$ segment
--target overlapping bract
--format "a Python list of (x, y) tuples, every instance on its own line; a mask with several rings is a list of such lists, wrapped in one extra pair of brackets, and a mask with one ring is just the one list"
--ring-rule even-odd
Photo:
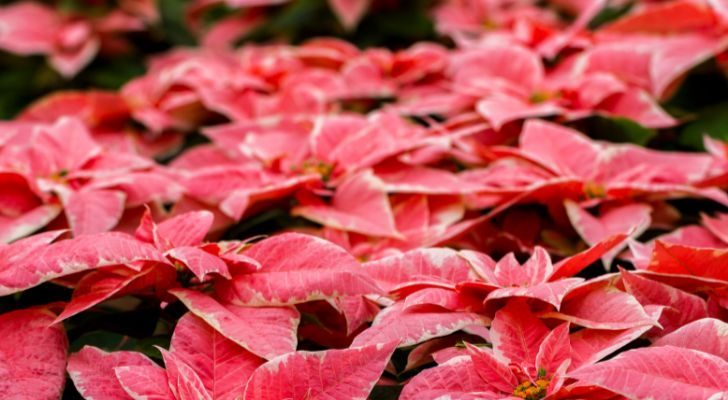
[[(532, 1), (443, 0), (433, 12), (437, 29), (456, 44), (419, 43), (397, 51), (378, 48), (360, 49), (340, 39), (318, 38), (296, 45), (231, 45), (239, 35), (252, 30), (279, 1), (202, 1), (190, 3), (188, 22), (202, 38), (201, 48), (177, 49), (151, 58), (148, 70), (116, 91), (60, 92), (33, 103), (13, 121), (0, 123), (0, 294), (20, 308), (0, 315), (0, 397), (54, 399), (64, 391), (65, 369), (76, 391), (86, 399), (364, 399), (386, 390), (402, 399), (723, 398), (728, 377), (728, 213), (728, 150), (726, 142), (705, 138), (706, 153), (660, 150), (588, 137), (590, 120), (629, 121), (654, 130), (678, 126), (684, 119), (665, 104), (695, 67), (724, 62), (728, 45), (728, 8), (714, 0), (639, 1), (607, 25), (596, 24), (605, 1)], [(76, 74), (121, 33), (141, 29), (155, 20), (153, 4), (139, 0), (105, 16), (74, 15), (27, 1), (0, 7), (0, 47), (15, 54), (43, 54), (64, 77)], [(72, 326), (88, 312), (127, 305), (129, 298), (149, 304), (167, 319), (156, 327), (170, 343), (144, 352), (78, 345), (70, 356), (64, 326)], [(354, 29), (376, 2), (330, 0), (330, 5), (345, 29)], [(25, 291), (39, 292), (53, 285), (68, 288), (66, 301), (26, 308)], [(286, 228), (265, 237), (240, 237), (237, 232), (256, 232), (270, 215), (281, 216)], [(205, 13), (223, 4), (233, 14), (213, 25), (202, 23)]]

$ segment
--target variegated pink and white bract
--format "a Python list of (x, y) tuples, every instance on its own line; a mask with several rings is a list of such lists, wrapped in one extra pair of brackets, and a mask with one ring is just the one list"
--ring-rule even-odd
[[(723, 99), (718, 80), (728, 78), (728, 7), (723, 0), (449, 0), (416, 3), (430, 12), (439, 41), (360, 48), (344, 39), (296, 37), (296, 44), (286, 44), (284, 31), (273, 44), (241, 40), (269, 22), (287, 32), (289, 20), (323, 9), (339, 36), (357, 40), (400, 3), (386, 0), (197, 0), (184, 5), (185, 15), (170, 21), (165, 1), (122, 0), (115, 2), (14, 2), (0, 7), (0, 48), (12, 63), (42, 63), (49, 82), (65, 89), (37, 99), (0, 128), (0, 399), (175, 400), (241, 400), (728, 399), (728, 142), (709, 135), (724, 115), (682, 105), (696, 85), (712, 82), (704, 101)], [(199, 44), (150, 56), (146, 68), (114, 90), (75, 90), (88, 76), (105, 80), (95, 69), (132, 49), (136, 33), (156, 34), (174, 24), (185, 24)], [(696, 135), (705, 152), (689, 143)]]

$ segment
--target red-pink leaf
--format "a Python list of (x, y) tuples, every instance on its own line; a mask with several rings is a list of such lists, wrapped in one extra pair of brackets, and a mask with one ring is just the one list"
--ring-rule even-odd
[(16, 241), (11, 244), (0, 244), (0, 271), (10, 267), (12, 265), (17, 264), (24, 260), (32, 254), (37, 254), (42, 248), (47, 246), (66, 232), (65, 230), (57, 230), (38, 234)]
[(403, 310), (417, 310), (422, 308), (429, 309), (425, 306), (435, 305), (448, 310), (455, 311), (477, 311), (482, 309), (482, 299), (478, 296), (469, 296), (465, 293), (446, 288), (432, 287), (426, 287), (410, 294), (403, 300), (404, 306)]
[(109, 353), (94, 347), (86, 346), (78, 352), (73, 354), (69, 358), (67, 370), (78, 392), (86, 399), (126, 400), (130, 398), (117, 379), (115, 372), (116, 367), (156, 367), (155, 363), (141, 353), (126, 351), (118, 351)]
[(162, 355), (166, 368), (169, 387), (174, 396), (178, 400), (213, 400), (212, 395), (208, 392), (199, 376), (193, 369), (174, 354), (163, 349), (159, 349)]
[(400, 233), (396, 229), (394, 218), (383, 182), (374, 176), (371, 171), (367, 170), (348, 179), (337, 187), (331, 205), (303, 205), (296, 208), (292, 211), (293, 215), (301, 216), (329, 227), (376, 237), (401, 238)]
[(407, 285), (432, 283), (453, 285), (463, 281), (475, 280), (477, 277), (468, 264), (458, 253), (453, 250), (444, 248), (432, 248), (428, 249), (419, 249), (369, 262), (363, 265), (365, 273), (377, 281), (380, 287), (390, 292)]
[(231, 275), (225, 262), (218, 257), (196, 247), (188, 246), (182, 247), (176, 247), (168, 251), (167, 254), (170, 257), (186, 266), (200, 281), (205, 281), (209, 274), (217, 274), (230, 280)]
[(509, 122), (534, 117), (557, 115), (561, 113), (562, 109), (557, 105), (552, 102), (535, 103), (506, 94), (496, 93), (492, 95), (484, 98), (476, 103), (476, 111), (496, 129), (500, 130), (503, 126)]
[(214, 399), (225, 400), (234, 400), (242, 397), (244, 390), (244, 384), (256, 368), (266, 361), (258, 357), (223, 336), (201, 319), (189, 313), (180, 319), (175, 328), (171, 343), (170, 350), (177, 358), (192, 368), (201, 379), (205, 387)]
[(433, 338), (445, 336), (462, 329), (475, 325), (485, 326), (489, 322), (488, 318), (478, 314), (469, 312), (454, 312), (433, 305), (428, 310), (409, 311), (403, 310), (404, 306), (401, 302), (385, 309), (379, 313), (370, 327), (359, 334), (353, 341), (354, 346), (372, 345), (377, 343), (398, 342), (401, 347), (417, 344)]
[(284, 355), (270, 361), (256, 370), (246, 385), (244, 400), (270, 400), (289, 399), (298, 400), (324, 398), (343, 400), (366, 399), (382, 373), (395, 347), (393, 343), (380, 343), (370, 346), (340, 350), (330, 350), (319, 352), (297, 352)]
[(348, 30), (353, 30), (365, 13), (369, 5), (370, 0), (329, 0), (329, 4), (343, 26)]
[(562, 176), (568, 176), (582, 178), (588, 178), (593, 175), (601, 159), (598, 155), (600, 151), (598, 145), (576, 131), (556, 124), (537, 120), (528, 120), (524, 126), (520, 139), (520, 147), (525, 155), (552, 171)]
[(612, 249), (619, 245), (626, 239), (627, 235), (623, 234), (618, 234), (610, 237), (584, 251), (561, 261), (554, 266), (555, 271), (550, 279), (555, 280), (561, 278), (573, 276), (581, 271), (597, 260)]
[(173, 395), (169, 387), (166, 371), (155, 364), (154, 366), (128, 366), (116, 367), (114, 370), (119, 383), (127, 394), (134, 400), (176, 400)]
[(169, 175), (153, 170), (148, 171), (130, 172), (117, 175), (104, 175), (95, 177), (91, 185), (87, 186), (96, 189), (113, 189), (124, 193), (126, 197), (126, 203), (127, 207), (132, 207), (141, 206), (148, 203), (154, 203), (176, 202), (181, 196), (183, 192), (183, 187), (176, 182)]
[(499, 391), (507, 393), (512, 392), (514, 388), (518, 383), (518, 379), (511, 370), (508, 363), (500, 357), (496, 356), (488, 349), (481, 349), (469, 344), (467, 347), (477, 373), (478, 373), (483, 381), (488, 383), (493, 388)]
[(240, 166), (234, 165), (219, 165), (196, 169), (182, 180), (189, 196), (209, 204), (219, 204), (234, 192), (244, 189), (253, 190), (265, 184), (268, 181), (267, 176), (260, 168), (252, 168), (245, 165)]
[(651, 128), (664, 128), (674, 126), (677, 122), (674, 118), (669, 115), (648, 93), (641, 89), (633, 88), (620, 93), (615, 94), (605, 99), (598, 107), (598, 111), (608, 115), (617, 116), (633, 120), (646, 127)]
[(471, 357), (461, 356), (451, 359), (436, 367), (423, 370), (414, 377), (406, 384), (399, 397), (400, 400), (436, 400), (440, 399), (467, 400), (493, 400), (503, 398), (502, 394), (493, 392), (493, 387), (481, 378)]
[(459, 85), (478, 88), (493, 91), (494, 87), (498, 88), (497, 92), (516, 93), (524, 97), (528, 96), (541, 85), (544, 75), (544, 68), (539, 56), (531, 49), (512, 43), (508, 44), (492, 41), (483, 46), (464, 53), (452, 61), (451, 66), (455, 81)]
[[(655, 34), (666, 33), (675, 33), (686, 30), (708, 28), (715, 24), (715, 20), (710, 8), (703, 3), (695, 3), (691, 1), (673, 1), (665, 3), (659, 3), (636, 10), (611, 23), (602, 30), (605, 33), (651, 33)], [(671, 21), (670, 25), (663, 23), (667, 20)]]
[(379, 311), (379, 307), (373, 302), (362, 296), (342, 296), (334, 300), (332, 305), (343, 314), (346, 321), (347, 328), (346, 330), (347, 334), (352, 334), (360, 327), (366, 323), (371, 321), (375, 318)]
[(105, 232), (115, 227), (121, 218), (124, 208), (126, 197), (123, 192), (114, 190), (89, 189), (83, 190), (71, 192), (69, 196), (64, 199), (64, 208), (68, 221), (69, 225), (75, 236)]
[(559, 312), (549, 312), (542, 315), (542, 317), (558, 318), (587, 328), (596, 329), (619, 330), (648, 325), (655, 325), (656, 321), (648, 314), (640, 303), (632, 296), (615, 288), (603, 287), (598, 287), (587, 291), (579, 293), (564, 301)]
[(468, 261), (471, 267), (478, 276), (489, 284), (498, 286), (498, 280), (494, 273), (495, 268), (497, 264), (491, 257), (484, 253), (470, 250), (461, 250), (459, 253), (461, 257)]
[(525, 302), (517, 301), (512, 301), (497, 312), (492, 322), (490, 332), (494, 355), (500, 360), (505, 362), (522, 363), (530, 366), (535, 365), (536, 358), (540, 344), (549, 332), (545, 324), (532, 314)]
[(0, 243), (7, 243), (23, 237), (40, 229), (55, 219), (62, 212), (62, 206), (55, 204), (49, 204), (36, 207), (16, 217), (7, 217), (0, 214)]
[(505, 298), (518, 297), (524, 297), (536, 299), (543, 301), (552, 305), (559, 311), (561, 303), (570, 290), (579, 285), (584, 280), (580, 278), (569, 278), (567, 279), (562, 279), (552, 282), (548, 282), (525, 287), (508, 287), (497, 289), (488, 294), (486, 301)]
[(655, 244), (651, 260), (647, 269), (655, 272), (682, 275), (689, 275), (723, 281), (728, 281), (728, 269), (724, 267), (728, 261), (728, 250), (722, 249), (715, 249), (697, 248), (668, 243), (664, 243), (658, 240)]
[(505, 287), (516, 286), (524, 286), (533, 285), (544, 282), (550, 277), (553, 272), (553, 267), (548, 253), (542, 247), (536, 247), (532, 255), (527, 262), (521, 265), (515, 257), (513, 253), (508, 254), (497, 263), (493, 272), (497, 281), (500, 285)]
[(669, 400), (720, 398), (727, 394), (725, 384), (728, 380), (728, 362), (713, 355), (694, 350), (670, 346), (663, 346), (632, 350), (621, 354), (613, 359), (590, 366), (582, 367), (569, 375), (584, 383), (589, 383), (603, 387), (630, 398), (659, 398)]
[(711, 233), (717, 237), (724, 243), (728, 244), (728, 214), (720, 214), (713, 218), (703, 215), (702, 219), (702, 223)]
[(129, 264), (139, 261), (153, 261), (166, 263), (166, 258), (151, 245), (141, 242), (128, 235), (116, 232), (109, 232), (93, 235), (84, 235), (77, 238), (61, 241), (39, 249), (34, 253), (33, 257), (22, 260), (15, 264), (0, 266), (0, 295), (9, 294), (35, 286), (49, 280), (74, 273), (105, 266)]
[(667, 345), (692, 349), (697, 350), (718, 356), (725, 360), (728, 360), (728, 324), (722, 321), (712, 318), (704, 318), (687, 324), (671, 333), (664, 336), (653, 343), (653, 346), (663, 346)]
[(643, 305), (660, 305), (669, 307), (663, 311), (659, 321), (663, 329), (655, 332), (650, 336), (660, 336), (669, 333), (691, 321), (707, 317), (707, 303), (701, 298), (665, 284), (654, 281), (622, 269), (621, 278), (626, 290), (632, 295)]
[(253, 204), (267, 200), (274, 200), (286, 197), (299, 188), (308, 184), (319, 182), (320, 178), (319, 174), (308, 174), (306, 175), (287, 177), (277, 176), (263, 186), (252, 189), (243, 189), (234, 191), (224, 200), (219, 205), (221, 211), (226, 215), (238, 221)]
[[(32, 180), (20, 173), (5, 171), (0, 172), (0, 184), (4, 189), (0, 194), (0, 207), (5, 215), (16, 216), (22, 213), (27, 212), (41, 205), (42, 201), (31, 185)], [(3, 138), (0, 133), (0, 148), (4, 147)], [(4, 130), (4, 132), (12, 132), (12, 129)], [(6, 128), (5, 124), (2, 128)]]
[(164, 221), (158, 225), (157, 232), (161, 241), (172, 247), (189, 246), (194, 246), (202, 244), (203, 240), (213, 224), (214, 216), (210, 211), (197, 211), (181, 214)]
[(542, 369), (552, 374), (556, 371), (566, 362), (570, 362), (571, 354), (571, 347), (569, 337), (569, 323), (563, 323), (549, 332), (542, 341), (539, 347), (535, 362), (536, 367), (540, 370)]
[(253, 273), (235, 275), (231, 281), (220, 282), (216, 287), (221, 298), (228, 302), (243, 305), (287, 305), (316, 300), (324, 300), (346, 295), (356, 295), (375, 294), (381, 292), (375, 283), (367, 276), (355, 258), (343, 249), (325, 240), (311, 236), (293, 233), (287, 233), (272, 237), (256, 244), (246, 251), (245, 255), (256, 260), (262, 265), (262, 269)]
[(32, 150), (39, 159), (37, 161), (42, 162), (45, 168), (49, 168), (46, 172), (57, 173), (63, 171), (71, 173), (82, 167), (87, 162), (102, 152), (101, 146), (93, 140), (85, 124), (75, 117), (61, 117), (52, 125), (46, 125), (38, 131), (43, 132), (35, 137)]
[[(572, 225), (586, 243), (593, 246), (617, 234), (626, 234), (633, 238), (642, 234), (648, 228), (651, 221), (651, 207), (643, 204), (631, 204), (609, 210), (597, 217), (593, 216), (578, 205), (572, 201), (565, 201), (565, 208)], [(601, 257), (605, 268), (609, 268), (614, 258), (627, 244), (623, 243), (614, 247)]]
[[(32, 2), (21, 2), (8, 6), (4, 6), (0, 13), (5, 28), (0, 36), (0, 47), (7, 51), (23, 55), (28, 54), (51, 52), (57, 34), (56, 30), (60, 28), (61, 24), (58, 17), (52, 8)], [(34, 20), (38, 26), (30, 26), (24, 22)]]
[(196, 246), (202, 244), (205, 237), (212, 226), (214, 218), (213, 214), (208, 211), (197, 211), (189, 212), (175, 216), (159, 224), (154, 223), (151, 216), (151, 213), (147, 210), (142, 218), (140, 225), (136, 232), (136, 237), (153, 244), (162, 251), (166, 251), (176, 247), (191, 246)]
[(399, 164), (386, 164), (375, 169), (376, 176), (384, 182), (385, 188), (388, 193), (417, 193), (435, 195), (445, 195), (464, 194), (476, 192), (480, 187), (461, 178), (457, 175), (449, 172), (437, 169), (418, 166), (411, 166)]
[[(88, 309), (116, 295), (122, 291), (135, 281), (151, 273), (156, 272), (153, 267), (149, 267), (140, 272), (125, 268), (121, 270), (113, 271), (107, 271), (99, 270), (90, 272), (80, 279), (74, 290), (71, 300), (66, 306), (55, 322), (57, 323)], [(172, 281), (176, 280), (176, 273), (172, 271), (173, 276)]]
[(180, 299), (188, 308), (191, 312), (201, 318), (222, 335), (260, 357), (268, 359), (284, 354), (295, 351), (297, 343), (296, 332), (300, 317), (295, 309), (284, 307), (265, 307), (259, 308), (220, 304), (214, 299), (200, 292), (186, 289), (174, 289), (169, 292)]
[(51, 325), (56, 315), (44, 308), (33, 308), (10, 312), (0, 315), (0, 335), (3, 339), (0, 345), (0, 397), (6, 399), (21, 399), (54, 400), (61, 398), (65, 381), (66, 354), (68, 343), (62, 325)]
[(598, 361), (636, 339), (652, 327), (648, 325), (624, 330), (607, 330), (585, 329), (579, 330), (570, 335), (571, 354), (570, 356), (571, 360), (570, 369), (576, 369), (584, 365), (592, 364)]

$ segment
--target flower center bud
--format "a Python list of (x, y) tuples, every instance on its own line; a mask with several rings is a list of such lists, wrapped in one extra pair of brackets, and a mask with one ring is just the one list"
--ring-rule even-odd
[(586, 193), (589, 198), (602, 198), (606, 197), (606, 192), (605, 188), (601, 184), (591, 181), (590, 181), (585, 184), (584, 189)]
[(299, 170), (304, 173), (316, 173), (322, 176), (322, 180), (327, 181), (333, 171), (333, 166), (329, 164), (323, 162), (313, 161), (304, 161)]
[(544, 378), (540, 378), (533, 382), (529, 380), (524, 381), (515, 388), (513, 392), (513, 396), (527, 400), (539, 400), (544, 398), (547, 394), (547, 390), (549, 386), (551, 380)]

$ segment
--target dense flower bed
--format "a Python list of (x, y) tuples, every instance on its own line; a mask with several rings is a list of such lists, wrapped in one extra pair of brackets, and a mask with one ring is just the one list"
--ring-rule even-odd
[[(457, 0), (401, 2), (382, 0), (159, 0), (20, 2), (0, 6), (0, 46), (8, 91), (0, 101), (0, 183), (0, 399), (310, 400), (628, 399), (728, 399), (728, 4), (723, 0), (611, 1), (603, 0)], [(146, 69), (134, 64), (148, 56)]]

